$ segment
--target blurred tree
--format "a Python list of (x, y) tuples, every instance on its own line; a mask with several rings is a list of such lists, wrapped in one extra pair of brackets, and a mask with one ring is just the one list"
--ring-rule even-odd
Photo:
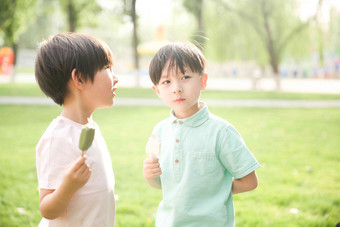
[[(217, 0), (219, 6), (224, 10), (232, 13), (236, 15), (249, 25), (262, 43), (262, 47), (266, 54), (276, 82), (277, 89), (279, 90), (281, 86), (279, 72), (279, 66), (285, 49), (292, 40), (296, 36), (306, 29), (311, 21), (315, 20), (323, 0), (319, 0), (318, 5), (318, 9), (315, 15), (309, 18), (306, 22), (302, 22), (294, 10), (296, 2), (283, 0), (279, 1), (263, 0), (245, 0), (241, 1), (231, 0), (233, 1)], [(250, 36), (248, 37), (248, 42), (254, 43)], [(249, 31), (244, 31), (248, 34), (249, 34)]]
[(266, 64), (267, 58), (263, 52), (259, 43), (261, 42), (257, 35), (253, 32), (250, 25), (239, 19), (238, 15), (227, 13), (226, 15), (225, 10), (218, 8), (217, 10), (214, 2), (207, 2), (205, 6), (205, 24), (211, 24), (214, 26), (207, 26), (206, 30), (207, 36), (211, 42), (207, 42), (207, 56), (217, 62), (224, 62), (225, 60), (240, 61), (248, 61), (255, 60), (261, 66)]
[(129, 16), (133, 25), (133, 29), (132, 42), (134, 58), (134, 65), (136, 72), (136, 86), (138, 87), (140, 86), (139, 63), (139, 56), (137, 48), (139, 44), (138, 28), (138, 24), (137, 22), (138, 16), (136, 12), (136, 0), (123, 0), (124, 6), (123, 14), (124, 12), (124, 14)]
[(74, 32), (79, 28), (84, 25), (95, 25), (96, 23), (96, 14), (100, 12), (101, 8), (96, 1), (97, 0), (60, 0), (60, 4), (63, 11), (64, 11), (67, 18), (68, 27), (68, 31), (70, 32)]
[(63, 14), (61, 11), (59, 2), (54, 0), (39, 0), (37, 4), (37, 9), (35, 14), (36, 16), (34, 22), (30, 23), (25, 32), (20, 35), (18, 42), (20, 44), (20, 48), (29, 49), (36, 49), (38, 44), (44, 39), (46, 39), (49, 35), (58, 33), (62, 31), (65, 31), (65, 27), (63, 21)]
[(339, 37), (340, 31), (340, 11), (337, 10), (333, 8), (331, 11), (330, 18), (330, 25), (329, 32), (330, 40), (329, 44), (330, 44), (329, 48), (336, 52), (336, 54), (340, 56), (340, 35)]
[(183, 0), (183, 5), (187, 11), (193, 14), (196, 20), (197, 24), (196, 32), (195, 33), (193, 37), (194, 42), (197, 47), (198, 47), (203, 51), (206, 38), (203, 22), (203, 4), (204, 0)]
[(35, 18), (35, 13), (37, 0), (1, 0), (0, 7), (0, 32), (3, 33), (4, 40), (4, 44), (12, 48), (14, 53), (14, 69), (12, 75), (12, 81), (14, 81), (15, 75), (15, 69), (18, 47), (18, 40), (19, 36), (23, 33), (32, 19)]

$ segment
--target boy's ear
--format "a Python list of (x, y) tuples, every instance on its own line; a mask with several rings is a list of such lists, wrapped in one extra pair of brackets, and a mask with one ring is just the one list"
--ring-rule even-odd
[(160, 93), (158, 87), (154, 85), (155, 86), (152, 86), (153, 91), (154, 90), (158, 97), (160, 97)]
[(71, 75), (72, 81), (76, 88), (80, 89), (81, 91), (84, 87), (84, 82), (83, 78), (82, 78), (80, 73), (78, 73), (76, 69), (73, 69)]
[(207, 73), (203, 73), (201, 80), (201, 90), (205, 90), (207, 85), (208, 74)]

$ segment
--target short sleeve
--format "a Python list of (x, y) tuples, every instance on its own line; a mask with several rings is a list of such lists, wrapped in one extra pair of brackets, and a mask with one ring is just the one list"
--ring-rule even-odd
[(242, 137), (236, 129), (231, 125), (225, 128), (220, 136), (219, 147), (219, 157), (221, 161), (224, 166), (231, 174), (234, 178), (238, 179), (243, 177), (247, 175), (255, 170), (260, 167), (260, 165), (252, 154), (247, 147)]
[(45, 140), (37, 149), (37, 170), (38, 174), (39, 188), (50, 189), (56, 189), (60, 184), (62, 180), (65, 168), (79, 157), (79, 152), (75, 146), (68, 138), (62, 137), (53, 137)]
[(164, 129), (168, 127), (165, 126), (168, 125), (170, 119), (166, 119), (164, 120), (163, 120), (157, 123), (154, 127), (152, 131), (152, 134), (156, 136), (156, 137), (160, 139), (162, 136)]

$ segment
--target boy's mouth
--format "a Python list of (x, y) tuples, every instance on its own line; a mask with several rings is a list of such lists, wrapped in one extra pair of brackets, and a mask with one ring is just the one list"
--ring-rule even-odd
[(186, 100), (183, 98), (179, 98), (174, 101), (179, 103), (180, 102), (182, 102)]
[(114, 95), (116, 95), (115, 92), (117, 89), (116, 87), (112, 89), (113, 96)]

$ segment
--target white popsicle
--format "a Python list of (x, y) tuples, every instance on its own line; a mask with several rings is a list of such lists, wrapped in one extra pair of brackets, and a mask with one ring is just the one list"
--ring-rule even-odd
[(150, 136), (146, 145), (146, 153), (148, 153), (150, 157), (158, 155), (160, 152), (161, 141), (154, 135)]

